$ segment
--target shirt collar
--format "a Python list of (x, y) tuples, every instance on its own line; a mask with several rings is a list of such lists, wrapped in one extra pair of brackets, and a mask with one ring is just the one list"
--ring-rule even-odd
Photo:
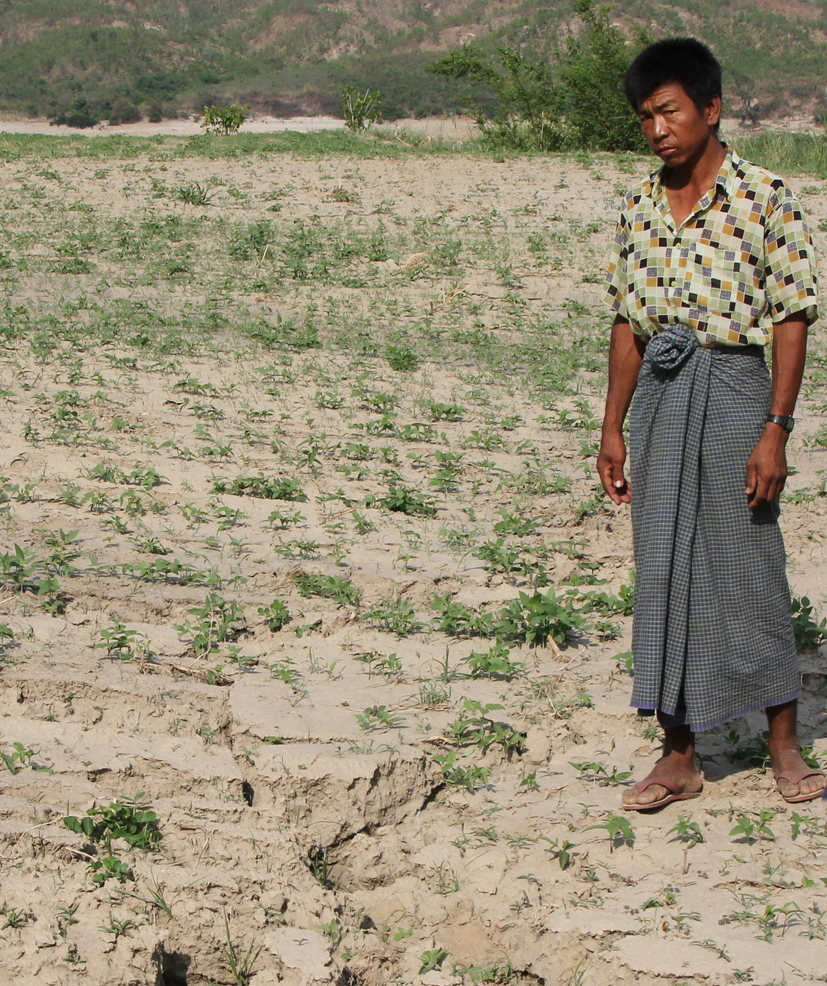
[[(741, 159), (734, 150), (722, 141), (726, 154), (716, 178), (715, 187), (719, 189), (728, 199), (731, 195), (736, 177), (736, 172)], [(660, 201), (664, 196), (663, 182), (668, 166), (663, 164), (658, 170), (651, 173), (645, 184), (644, 191), (656, 202)]]

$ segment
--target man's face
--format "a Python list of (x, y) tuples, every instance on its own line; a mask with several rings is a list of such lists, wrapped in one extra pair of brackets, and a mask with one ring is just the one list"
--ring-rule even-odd
[(721, 100), (716, 96), (703, 111), (700, 111), (679, 82), (669, 82), (660, 87), (640, 103), (639, 110), (642, 131), (652, 151), (671, 167), (679, 167), (694, 157), (697, 152), (703, 149), (720, 117)]

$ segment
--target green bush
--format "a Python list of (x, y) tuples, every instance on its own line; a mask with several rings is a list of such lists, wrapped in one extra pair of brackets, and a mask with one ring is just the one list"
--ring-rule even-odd
[(342, 112), (346, 127), (351, 131), (356, 132), (367, 129), (370, 124), (379, 120), (381, 95), (378, 91), (366, 89), (364, 93), (359, 92), (353, 84), (347, 84), (344, 89), (342, 95)]
[(100, 121), (100, 117), (93, 113), (86, 99), (76, 95), (70, 107), (57, 111), (50, 119), (50, 125), (64, 125), (83, 129), (93, 127)]
[(570, 37), (561, 58), (561, 85), (562, 107), (566, 121), (574, 130), (573, 140), (578, 147), (609, 151), (645, 151), (647, 146), (640, 129), (638, 117), (626, 100), (623, 85), (624, 76), (632, 60), (649, 40), (641, 34), (633, 45), (627, 44), (621, 32), (609, 22), (609, 7), (594, 8), (591, 0), (574, 0), (575, 11), (584, 22), (584, 29), (578, 38)]
[(247, 118), (248, 108), (233, 104), (228, 107), (221, 107), (210, 105), (204, 107), (204, 119), (200, 125), (208, 134), (217, 135), (227, 135), (236, 133)]
[(140, 109), (135, 105), (124, 100), (118, 100), (115, 104), (108, 121), (112, 125), (137, 123), (143, 118)]
[(491, 148), (550, 151), (580, 148), (600, 150), (646, 150), (637, 117), (625, 99), (623, 81), (626, 69), (647, 39), (641, 36), (630, 46), (620, 31), (609, 23), (609, 7), (594, 8), (591, 0), (574, 0), (574, 9), (583, 22), (583, 31), (576, 37), (570, 35), (563, 49), (556, 52), (559, 67), (556, 80), (549, 62), (542, 56), (530, 56), (513, 47), (498, 47), (496, 56), (487, 55), (479, 45), (462, 45), (428, 67), (430, 72), (488, 87), (494, 94), (496, 108), (492, 119), (478, 109), (477, 120), (485, 144)]
[(479, 46), (465, 44), (453, 50), (428, 68), (429, 72), (455, 79), (465, 79), (472, 83), (485, 85), (493, 91), (497, 107), (492, 121), (478, 110), (476, 119), (485, 143), (492, 147), (502, 146), (522, 150), (560, 151), (567, 142), (569, 130), (560, 115), (560, 100), (553, 81), (550, 67), (544, 58), (525, 56), (514, 47), (498, 47), (496, 59), (486, 55)]

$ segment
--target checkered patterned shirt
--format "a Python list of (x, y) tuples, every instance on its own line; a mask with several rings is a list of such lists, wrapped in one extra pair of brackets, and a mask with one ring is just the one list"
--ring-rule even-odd
[(605, 300), (618, 315), (629, 320), (635, 333), (646, 339), (668, 325), (679, 322), (693, 329), (700, 345), (724, 344), (728, 345), (767, 344), (772, 338), (773, 324), (801, 311), (809, 324), (817, 318), (817, 279), (812, 242), (797, 199), (781, 178), (745, 161), (729, 148), (715, 183), (678, 228), (674, 223), (663, 183), (664, 167), (636, 185), (626, 196), (609, 259)]

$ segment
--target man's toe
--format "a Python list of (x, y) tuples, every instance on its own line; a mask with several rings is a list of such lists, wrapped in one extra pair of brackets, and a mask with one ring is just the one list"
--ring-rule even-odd
[(649, 805), (661, 800), (666, 797), (669, 793), (668, 789), (658, 783), (652, 783), (642, 790), (636, 785), (630, 790), (624, 792), (623, 799), (624, 804)]

